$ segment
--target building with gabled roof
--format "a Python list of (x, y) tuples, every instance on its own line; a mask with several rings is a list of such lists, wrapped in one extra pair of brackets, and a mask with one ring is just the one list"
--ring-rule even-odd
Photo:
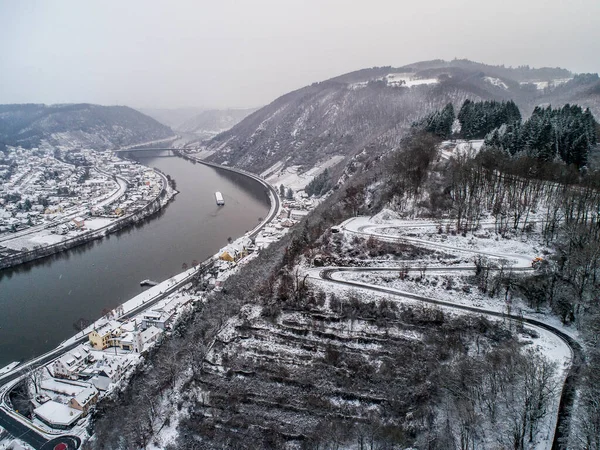
[(66, 353), (52, 363), (50, 369), (54, 377), (58, 378), (73, 379), (79, 378), (79, 373), (91, 360), (90, 350), (85, 344), (80, 344), (80, 345)]
[(119, 321), (110, 320), (100, 327), (95, 329), (90, 333), (88, 337), (90, 343), (94, 349), (99, 350), (103, 350), (111, 346), (112, 346), (111, 340), (121, 335), (120, 329), (121, 325)]
[(141, 332), (137, 333), (136, 338), (134, 345), (134, 351), (138, 353), (142, 353), (151, 347), (158, 339), (158, 337), (163, 333), (160, 329), (154, 326), (151, 326), (145, 330)]
[(98, 396), (98, 391), (95, 387), (91, 386), (86, 388), (81, 391), (69, 401), (68, 406), (74, 409), (81, 411), (83, 416), (87, 415), (91, 407), (97, 402)]

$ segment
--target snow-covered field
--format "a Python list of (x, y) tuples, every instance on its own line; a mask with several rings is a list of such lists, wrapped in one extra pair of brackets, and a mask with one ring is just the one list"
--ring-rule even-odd
[(440, 82), (437, 78), (423, 79), (415, 78), (414, 74), (408, 73), (391, 73), (384, 78), (389, 86), (395, 86), (393, 85), (411, 87), (415, 86), (436, 84)]
[(318, 175), (326, 169), (334, 166), (343, 160), (344, 156), (340, 155), (336, 155), (318, 164), (307, 172), (299, 173), (298, 170), (301, 166), (293, 166), (282, 168), (284, 164), (280, 161), (265, 171), (262, 175), (267, 176), (266, 180), (275, 187), (283, 184), (286, 188), (290, 188), (295, 192), (303, 189)]
[(521, 82), (520, 84), (522, 85), (531, 84), (535, 85), (538, 90), (542, 90), (548, 88), (559, 86), (566, 83), (572, 79), (570, 78), (566, 78), (562, 79), (556, 79), (549, 81), (537, 81)]
[[(397, 87), (409, 87), (428, 85), (438, 84), (439, 80), (436, 78), (430, 78), (426, 79), (416, 78), (414, 73), (390, 73), (383, 77), (377, 79), (377, 81), (385, 81), (388, 86)], [(369, 81), (362, 81), (349, 84), (348, 87), (353, 90), (360, 89), (366, 87)]]
[(440, 144), (441, 158), (445, 159), (449, 159), (453, 156), (463, 155), (472, 156), (478, 153), (483, 146), (484, 140), (457, 140), (453, 141), (444, 141)]

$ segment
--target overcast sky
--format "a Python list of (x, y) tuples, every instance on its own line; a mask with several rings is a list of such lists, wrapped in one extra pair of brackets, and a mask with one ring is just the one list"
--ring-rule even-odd
[(398, 66), (421, 60), (465, 58), (492, 64), (564, 67), (577, 72), (600, 72), (600, 0), (507, 0), (490, 2), (483, 0), (339, 0), (153, 1), (149, 0), (103, 1), (54, 1), (0, 0), (0, 103), (55, 103), (82, 102), (129, 105), (135, 107), (252, 107), (268, 103), (280, 95), (308, 84), (361, 68), (387, 65)]

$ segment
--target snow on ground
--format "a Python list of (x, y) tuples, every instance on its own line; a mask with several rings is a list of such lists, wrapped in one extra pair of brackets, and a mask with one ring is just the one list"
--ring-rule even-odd
[(115, 220), (115, 219), (96, 217), (92, 217), (94, 218), (87, 218), (85, 221), (85, 228), (89, 230), (96, 230), (103, 227), (107, 226)]
[(449, 159), (453, 156), (464, 155), (474, 155), (481, 150), (484, 140), (456, 140), (454, 141), (444, 141), (440, 144), (441, 158), (445, 159)]
[(506, 90), (508, 89), (508, 86), (503, 81), (498, 78), (491, 77), (487, 76), (488, 77), (484, 77), (484, 80), (491, 84), (495, 86), (500, 87)]
[(464, 237), (458, 234), (444, 233), (439, 234), (435, 228), (450, 222), (440, 221), (436, 224), (431, 221), (390, 220), (386, 222), (379, 220), (374, 221), (367, 217), (356, 217), (345, 222), (340, 226), (349, 232), (365, 235), (371, 234), (383, 238), (396, 239), (439, 250), (474, 256), (478, 254), (491, 258), (506, 259), (516, 268), (530, 268), (532, 259), (548, 251), (535, 236), (530, 236), (522, 234), (510, 239), (503, 238), (487, 228), (493, 228), (493, 222), (482, 222), (483, 230), (468, 234)]
[(537, 435), (536, 450), (543, 450), (552, 448), (552, 444), (555, 428), (555, 424), (554, 419), (558, 416), (559, 401), (561, 392), (561, 388), (565, 380), (572, 357), (569, 347), (558, 337), (547, 330), (539, 328), (536, 328), (539, 338), (533, 339), (533, 343), (539, 352), (556, 364), (555, 389), (554, 395), (548, 408), (547, 408), (545, 420), (541, 421)]
[(2, 245), (5, 247), (15, 250), (20, 251), (24, 248), (31, 250), (34, 245), (42, 245), (42, 246), (54, 244), (75, 236), (78, 235), (74, 232), (70, 232), (66, 235), (52, 234), (50, 229), (44, 229), (33, 234), (20, 236), (13, 239), (4, 241)]
[(349, 89), (354, 90), (360, 89), (366, 87), (368, 83), (367, 81), (362, 81), (364, 82), (360, 82), (352, 83), (348, 85)]
[(262, 174), (270, 173), (266, 179), (270, 184), (277, 187), (282, 184), (287, 188), (290, 188), (296, 192), (305, 188), (313, 179), (327, 168), (329, 168), (337, 164), (345, 158), (341, 155), (336, 155), (320, 163), (308, 171), (303, 173), (299, 173), (298, 170), (301, 166), (290, 166), (282, 169), (283, 163), (277, 163)]
[[(4, 439), (0, 440), (0, 450), (33, 450), (33, 448), (24, 442), (18, 439), (14, 439), (13, 437), (9, 435)], [(0, 434), (2, 433), (3, 429), (0, 427)]]
[(435, 84), (439, 83), (438, 78), (420, 79), (414, 77), (415, 74), (409, 73), (392, 73), (385, 76), (384, 80), (385, 79), (388, 85), (393, 86), (402, 86), (411, 87), (415, 86)]
[[(148, 302), (154, 299), (173, 286), (181, 281), (196, 272), (196, 268), (191, 268), (172, 277), (150, 288), (134, 297), (122, 304), (119, 308), (120, 315), (126, 314)], [(101, 318), (82, 331), (81, 335), (90, 333), (93, 329), (101, 326), (109, 320), (106, 318)], [(80, 334), (78, 334), (61, 343), (61, 346), (66, 346), (76, 341)], [(172, 295), (168, 297), (172, 300)]]
[[(485, 315), (485, 310), (500, 311), (506, 311), (506, 304), (500, 299), (492, 299), (479, 293), (471, 293), (453, 289), (449, 291), (440, 283), (426, 285), (412, 281), (401, 280), (390, 272), (370, 273), (361, 273), (343, 272), (334, 274), (333, 278), (352, 281), (362, 284), (367, 288), (371, 285), (392, 287), (400, 293), (405, 292), (463, 305), (480, 307)], [(550, 448), (554, 432), (555, 420), (558, 410), (558, 404), (560, 396), (560, 387), (563, 383), (572, 357), (570, 349), (559, 337), (544, 329), (525, 324), (525, 328), (531, 329), (538, 335), (535, 337), (527, 336), (523, 338), (524, 342), (529, 344), (555, 364), (557, 368), (557, 373), (555, 377), (556, 389), (554, 397), (546, 415), (545, 420), (541, 421), (537, 435), (535, 448), (540, 450)], [(371, 291), (362, 290), (359, 285), (355, 288), (337, 286), (320, 279), (317, 270), (312, 269), (308, 271), (312, 282), (326, 292), (331, 292), (337, 295), (352, 295), (367, 300), (386, 299), (399, 303), (410, 305), (418, 305), (423, 303), (418, 300), (383, 294)], [(440, 306), (433, 306), (454, 315), (465, 314), (450, 307)], [(438, 277), (457, 285), (457, 277), (452, 275), (446, 275)], [(425, 279), (437, 278), (428, 274)], [(414, 277), (417, 273), (409, 272), (410, 276)], [(543, 321), (544, 316), (535, 318)], [(501, 319), (492, 318), (497, 321)], [(526, 317), (531, 315), (526, 313)]]
[[(436, 78), (432, 78), (424, 79), (416, 78), (414, 73), (391, 73), (383, 77), (377, 79), (374, 81), (385, 81), (388, 86), (399, 87), (410, 87), (436, 84), (440, 81)], [(370, 81), (363, 81), (349, 84), (348, 88), (352, 90), (360, 89), (366, 87)]]
[(209, 157), (215, 153), (217, 151), (204, 149), (192, 155), (200, 159), (205, 159)]
[[(407, 278), (402, 279), (398, 276), (398, 272), (383, 271), (365, 272), (337, 272), (332, 274), (333, 279), (340, 280), (358, 282), (362, 284), (379, 286), (391, 289), (401, 294), (413, 294), (458, 305), (480, 308), (501, 313), (509, 312), (503, 295), (492, 298), (480, 292), (466, 280), (466, 277), (474, 275), (474, 271), (452, 271), (452, 268), (427, 268), (424, 274), (424, 278), (417, 282), (421, 275), (421, 271), (414, 269), (409, 269)], [(522, 312), (527, 317), (533, 316), (537, 319), (540, 319), (536, 312), (517, 299), (511, 299), (510, 304), (512, 313)]]
[(279, 170), (283, 167), (284, 163), (283, 161), (278, 161), (259, 175), (262, 177), (267, 177)]
[(176, 441), (179, 435), (178, 426), (183, 414), (176, 409), (173, 408), (174, 412), (167, 423), (163, 426), (153, 438), (151, 442), (146, 447), (147, 450), (162, 450), (168, 445)]
[[(382, 286), (402, 294), (416, 295), (453, 304), (480, 308), (483, 315), (488, 311), (512, 313), (544, 322), (576, 338), (577, 332), (560, 324), (557, 318), (548, 311), (534, 311), (518, 299), (505, 299), (503, 295), (493, 298), (478, 291), (465, 277), (474, 276), (474, 271), (452, 272), (451, 268), (432, 267), (423, 272), (416, 268), (409, 271), (407, 276), (401, 280), (398, 271), (348, 272), (336, 272), (331, 276), (335, 279), (356, 283), (356, 288), (348, 288), (330, 284), (319, 278), (319, 269), (308, 269), (311, 281), (327, 292), (345, 291), (354, 295), (361, 287)], [(517, 255), (520, 267), (526, 268), (531, 254), (538, 254), (543, 249), (537, 236), (532, 237), (526, 234), (518, 235), (512, 239), (503, 239), (486, 229), (467, 235), (438, 234), (434, 223), (426, 220), (409, 221), (400, 219), (393, 211), (384, 210), (371, 218), (360, 217), (347, 220), (341, 226), (345, 233), (361, 233), (366, 240), (369, 234), (410, 240), (437, 248), (453, 249), (465, 253), (478, 252), (492, 256), (511, 259)], [(545, 329), (526, 324), (525, 328), (535, 330), (535, 335), (522, 335), (523, 343), (531, 345), (541, 354), (556, 364), (557, 372), (555, 377), (556, 387), (552, 402), (535, 438), (535, 449), (551, 448), (561, 389), (573, 356), (569, 347), (561, 338)], [(405, 304), (420, 304), (420, 300), (370, 292), (369, 299), (377, 296)], [(455, 314), (463, 312), (444, 306), (434, 306)], [(407, 261), (408, 265), (419, 266), (418, 261)]]
[[(58, 234), (52, 233), (52, 228), (46, 228), (34, 233), (13, 238), (15, 239), (5, 240), (2, 245), (5, 247), (20, 251), (24, 248), (31, 250), (36, 245), (47, 246), (62, 242), (66, 240), (78, 237), (82, 235), (82, 231), (72, 230), (65, 234)], [(99, 218), (85, 219), (85, 228), (88, 230), (96, 230), (106, 226), (115, 221), (117, 219)]]
[(551, 87), (556, 87), (565, 83), (566, 83), (572, 79), (570, 78), (565, 78), (563, 79), (556, 79), (549, 81), (528, 81), (522, 82), (519, 84), (524, 85), (531, 84), (535, 85), (538, 90), (542, 90)]

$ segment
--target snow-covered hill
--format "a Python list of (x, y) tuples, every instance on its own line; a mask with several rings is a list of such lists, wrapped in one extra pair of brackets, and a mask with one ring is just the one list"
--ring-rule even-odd
[(140, 143), (164, 139), (175, 135), (170, 128), (131, 108), (123, 106), (104, 106), (88, 104), (66, 104), (54, 105), (32, 104), (17, 104), (13, 105), (0, 105), (0, 141), (9, 145), (22, 146), (28, 148), (38, 146), (43, 142), (68, 148), (84, 147), (98, 149), (109, 149), (129, 146)]
[(575, 76), (565, 69), (553, 68), (532, 69), (528, 67), (511, 68), (492, 66), (461, 60), (449, 61), (429, 61), (398, 68), (386, 67), (359, 70), (296, 90), (281, 97), (247, 117), (231, 129), (218, 135), (206, 144), (197, 147), (204, 157), (216, 162), (242, 167), (259, 173), (280, 162), (287, 166), (300, 166), (307, 170), (335, 155), (343, 155), (349, 159), (363, 152), (373, 155), (393, 149), (415, 120), (451, 102), (458, 108), (466, 98), (476, 101), (487, 99), (504, 100), (513, 99), (527, 116), (537, 104), (576, 102), (584, 107), (590, 107), (595, 116), (600, 116), (600, 81), (596, 75)]
[(251, 109), (237, 109), (215, 110), (206, 110), (190, 118), (176, 127), (177, 130), (186, 133), (192, 133), (198, 136), (199, 139), (210, 139), (218, 134), (231, 128), (256, 110), (256, 108)]

